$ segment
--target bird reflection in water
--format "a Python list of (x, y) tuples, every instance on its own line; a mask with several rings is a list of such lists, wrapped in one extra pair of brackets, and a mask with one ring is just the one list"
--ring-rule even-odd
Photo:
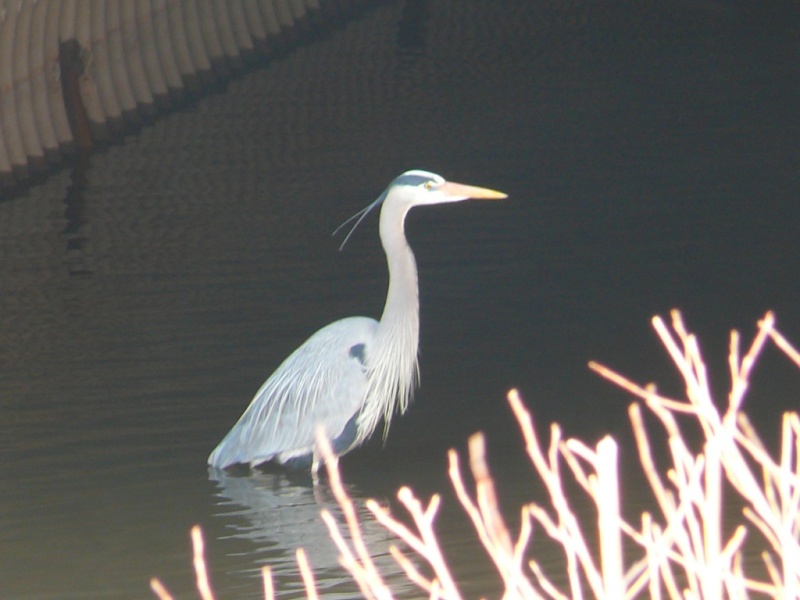
[[(324, 507), (334, 516), (345, 539), (351, 541), (341, 508), (336, 502), (327, 481), (313, 485), (309, 472), (287, 474), (286, 470), (243, 469), (209, 469), (209, 478), (216, 484), (217, 508), (216, 517), (220, 519), (225, 533), (218, 535), (220, 546), (227, 546), (226, 556), (236, 556), (235, 576), (260, 579), (262, 566), (269, 565), (278, 590), (285, 592), (304, 590), (295, 557), (297, 548), (304, 548), (314, 573), (319, 593), (341, 593), (343, 597), (351, 597), (358, 590), (357, 585), (339, 563), (339, 553), (319, 513)], [(403, 543), (378, 524), (365, 507), (366, 496), (355, 486), (344, 482), (344, 489), (353, 501), (360, 523), (362, 536), (373, 560), (388, 584), (399, 597), (411, 597), (414, 590), (400, 568), (389, 553), (389, 547), (394, 544), (405, 550)]]

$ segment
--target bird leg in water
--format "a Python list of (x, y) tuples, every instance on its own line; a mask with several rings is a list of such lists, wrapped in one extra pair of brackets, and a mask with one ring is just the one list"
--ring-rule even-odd
[(331, 468), (338, 469), (338, 464), (339, 456), (333, 453), (330, 442), (325, 435), (322, 427), (319, 427), (316, 432), (317, 444), (312, 454), (312, 464), (311, 471), (313, 484), (316, 486), (319, 482), (318, 471), (322, 463), (329, 464)]

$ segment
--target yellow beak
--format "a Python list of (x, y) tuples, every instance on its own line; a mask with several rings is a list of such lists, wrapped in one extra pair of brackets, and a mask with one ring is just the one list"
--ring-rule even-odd
[(447, 181), (439, 187), (439, 191), (447, 196), (465, 198), (478, 199), (497, 200), (507, 198), (507, 194), (499, 191), (468, 185)]

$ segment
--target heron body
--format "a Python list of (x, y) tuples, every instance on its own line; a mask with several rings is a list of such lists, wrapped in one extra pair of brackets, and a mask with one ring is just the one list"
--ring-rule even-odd
[(355, 228), (374, 207), (381, 206), (379, 230), (389, 272), (389, 289), (380, 321), (365, 317), (349, 317), (334, 322), (317, 331), (282, 363), (260, 388), (239, 420), (209, 456), (208, 463), (219, 469), (241, 462), (253, 466), (272, 460), (290, 467), (318, 469), (319, 461), (316, 445), (317, 430), (321, 428), (338, 457), (367, 441), (383, 419), (385, 436), (396, 408), (401, 414), (406, 411), (418, 379), (419, 301), (416, 263), (403, 231), (406, 213), (416, 205), (459, 201), (471, 198), (498, 199), (507, 197), (500, 192), (446, 181), (438, 175), (414, 169), (397, 177), (377, 200), (358, 213)]

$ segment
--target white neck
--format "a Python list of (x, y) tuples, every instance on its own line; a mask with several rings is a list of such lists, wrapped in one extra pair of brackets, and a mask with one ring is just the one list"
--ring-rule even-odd
[(367, 350), (367, 361), (370, 386), (361, 419), (363, 425), (360, 429), (364, 440), (373, 432), (380, 418), (385, 418), (385, 436), (397, 402), (401, 413), (406, 411), (418, 378), (419, 304), (417, 270), (415, 260), (404, 233), (404, 219), (411, 205), (404, 203), (394, 203), (389, 196), (382, 207), (380, 218), (380, 235), (387, 260), (389, 275), (389, 285), (386, 301), (373, 343)]

